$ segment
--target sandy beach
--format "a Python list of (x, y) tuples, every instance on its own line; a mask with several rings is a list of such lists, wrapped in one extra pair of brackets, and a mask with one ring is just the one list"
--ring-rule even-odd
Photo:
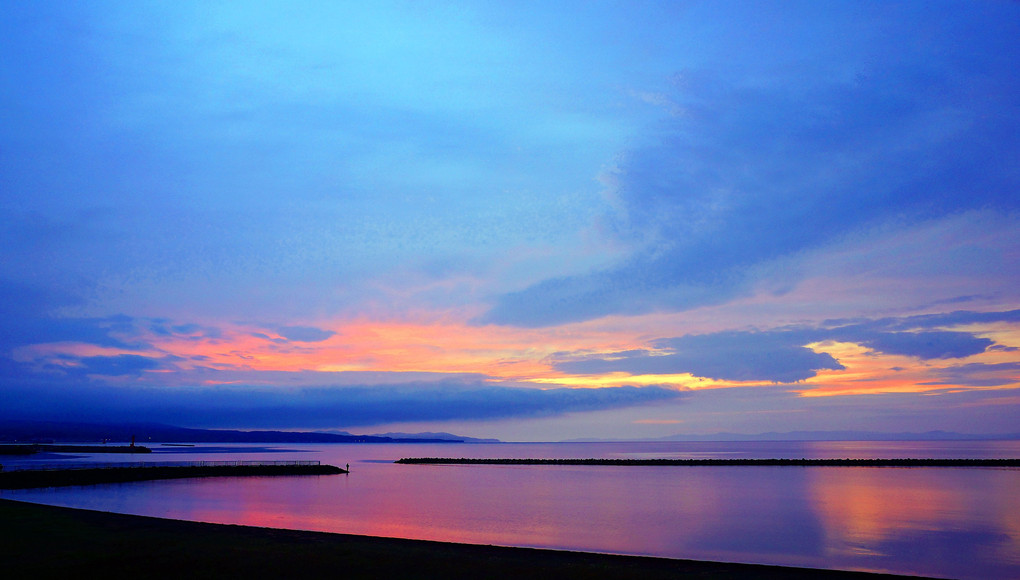
[(336, 575), (358, 578), (525, 578), (537, 574), (558, 578), (639, 578), (643, 580), (662, 578), (867, 578), (895, 577), (860, 573), (545, 550), (483, 546), (189, 522), (40, 505), (0, 499), (0, 557), (6, 578), (18, 578), (78, 575), (151, 578), (292, 577)]

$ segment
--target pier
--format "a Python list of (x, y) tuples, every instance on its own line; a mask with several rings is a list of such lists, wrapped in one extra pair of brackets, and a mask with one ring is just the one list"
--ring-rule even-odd
[(49, 444), (0, 444), (0, 455), (30, 455), (38, 453), (88, 453), (92, 454), (107, 453), (117, 453), (142, 454), (151, 453), (151, 449), (143, 446), (129, 445), (71, 445)]
[(237, 476), (323, 475), (340, 474), (347, 471), (335, 466), (322, 464), (318, 461), (191, 461), (187, 462), (162, 462), (63, 464), (24, 464), (7, 468), (0, 472), (0, 489), (16, 489), (87, 485), (167, 479)]

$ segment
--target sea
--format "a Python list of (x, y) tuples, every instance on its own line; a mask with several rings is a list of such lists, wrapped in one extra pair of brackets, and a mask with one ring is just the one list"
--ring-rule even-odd
[(151, 444), (151, 455), (82, 455), (71, 458), (4, 458), (4, 463), (44, 463), (260, 460), (314, 460), (351, 469), (347, 475), (185, 479), (44, 489), (0, 491), (1, 498), (79, 508), (195, 521), (467, 543), (539, 548), (985, 580), (1020, 578), (1020, 469), (964, 467), (579, 466), (555, 465), (407, 465), (393, 463), (403, 457), (557, 458), (1020, 458), (1020, 441), (798, 442), (409, 443), (373, 444), (198, 444), (188, 447)]

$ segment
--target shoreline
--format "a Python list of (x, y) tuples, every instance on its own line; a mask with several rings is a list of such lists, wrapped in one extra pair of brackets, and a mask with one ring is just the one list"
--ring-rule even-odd
[(14, 577), (81, 573), (85, 569), (92, 575), (162, 577), (218, 578), (246, 574), (257, 576), (340, 575), (357, 578), (401, 577), (408, 578), (467, 578), (516, 579), (538, 574), (561, 578), (639, 579), (678, 578), (782, 578), (861, 579), (900, 578), (904, 576), (818, 569), (689, 560), (441, 542), (195, 522), (61, 507), (0, 498), (0, 558), (6, 575)]

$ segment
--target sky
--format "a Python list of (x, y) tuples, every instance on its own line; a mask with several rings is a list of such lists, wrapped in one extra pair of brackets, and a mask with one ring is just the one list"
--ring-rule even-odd
[(1020, 3), (1004, 1), (324, 2), (0, 2), (0, 419), (147, 421), (206, 428), (352, 431), (358, 433), (441, 431), (518, 441), (828, 430), (1020, 432)]

